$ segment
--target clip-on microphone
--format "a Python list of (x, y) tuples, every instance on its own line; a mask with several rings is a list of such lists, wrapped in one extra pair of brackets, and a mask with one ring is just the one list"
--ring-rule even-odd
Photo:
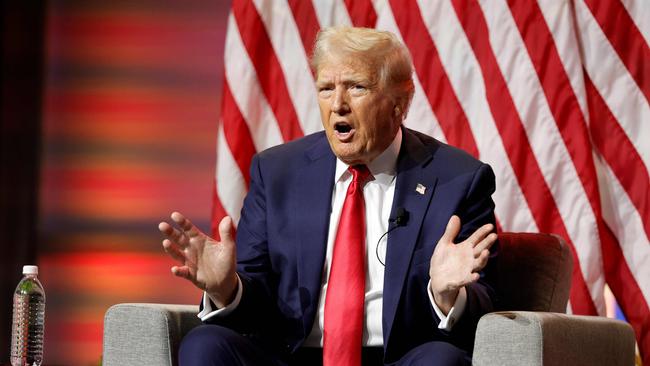
[(403, 226), (407, 226), (406, 225), (409, 219), (409, 212), (405, 210), (402, 206), (397, 208), (396, 217), (393, 219), (389, 219), (389, 223), (390, 221), (396, 225), (393, 229), (397, 227)]
[(391, 223), (395, 225), (382, 235), (379, 239), (376, 246), (376, 256), (379, 262), (385, 267), (385, 263), (380, 259), (379, 254), (379, 245), (383, 237), (395, 229), (399, 227), (406, 226), (408, 222), (409, 218), (409, 212), (402, 207), (398, 207), (395, 218), (389, 218), (389, 224)]

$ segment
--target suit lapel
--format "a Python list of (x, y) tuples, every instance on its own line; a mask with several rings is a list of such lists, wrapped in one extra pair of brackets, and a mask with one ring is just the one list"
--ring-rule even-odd
[(426, 148), (419, 139), (406, 129), (403, 129), (404, 138), (397, 164), (397, 178), (392, 208), (391, 217), (395, 215), (397, 209), (401, 207), (409, 212), (409, 219), (406, 226), (392, 231), (388, 236), (384, 282), (383, 315), (382, 320), (383, 324), (384, 344), (387, 344), (412, 256), (423, 221), (437, 183), (437, 178), (431, 169), (422, 169), (431, 160), (432, 154), (431, 148)]
[(307, 164), (298, 173), (298, 178), (292, 207), (293, 211), (292, 216), (297, 231), (298, 275), (300, 290), (300, 300), (303, 313), (303, 325), (305, 337), (311, 330), (311, 324), (318, 306), (323, 267), (325, 259), (335, 167), (335, 157), (331, 151), (324, 134), (322, 139), (306, 152)]

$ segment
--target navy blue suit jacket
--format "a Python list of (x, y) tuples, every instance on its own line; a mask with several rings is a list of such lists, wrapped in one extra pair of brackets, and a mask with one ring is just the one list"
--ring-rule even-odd
[[(319, 132), (289, 143), (269, 149), (255, 156), (252, 162), (250, 188), (245, 200), (237, 232), (237, 249), (238, 271), (243, 284), (242, 300), (234, 312), (225, 317), (213, 318), (208, 322), (224, 325), (255, 339), (279, 354), (289, 354), (299, 347), (311, 330), (317, 313), (327, 239), (336, 161), (324, 133)], [(397, 175), (391, 218), (400, 206), (410, 213), (407, 224), (390, 232), (387, 243), (382, 322), (386, 362), (397, 360), (415, 346), (433, 340), (446, 341), (471, 351), (476, 323), (481, 315), (493, 309), (495, 294), (491, 286), (493, 262), (491, 258), (479, 281), (467, 287), (467, 306), (459, 322), (448, 332), (437, 329), (439, 321), (429, 301), (427, 290), (430, 257), (450, 218), (454, 213), (461, 218), (462, 228), (457, 240), (463, 240), (483, 224), (494, 222), (492, 194), (495, 188), (494, 176), (491, 168), (461, 151), (420, 133), (403, 128), (403, 139), (397, 163)], [(415, 190), (419, 183), (426, 188), (423, 195)], [(492, 246), (492, 258), (497, 254), (496, 246)]]

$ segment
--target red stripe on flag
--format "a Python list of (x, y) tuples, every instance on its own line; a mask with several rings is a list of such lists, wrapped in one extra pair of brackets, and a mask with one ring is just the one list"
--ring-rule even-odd
[(641, 216), (646, 235), (650, 238), (650, 194), (648, 188), (650, 184), (649, 174), (640, 156), (615, 118), (589, 77), (585, 74), (585, 84), (589, 109), (590, 121), (589, 125), (593, 142), (603, 156), (625, 190), (633, 204)]
[[(535, 157), (513, 101), (509, 94), (507, 85), (502, 75), (489, 41), (489, 31), (482, 10), (476, 1), (466, 0), (457, 0), (452, 2), (456, 13), (463, 27), (478, 61), (485, 79), (486, 95), (496, 124), (511, 162), (513, 169), (539, 229), (543, 232), (555, 232), (568, 239), (570, 238), (550, 190), (546, 183)], [(571, 289), (571, 304), (575, 313), (582, 314), (598, 314), (586, 284), (579, 265), (575, 265), (573, 273), (573, 285)], [(579, 264), (577, 253), (572, 243), (571, 248), (575, 264)]]
[(622, 308), (627, 320), (632, 326), (635, 332), (641, 355), (646, 365), (650, 362), (650, 309), (641, 290), (638, 285), (614, 236), (610, 229), (606, 226), (604, 234), (601, 234), (601, 240), (603, 251), (603, 258), (609, 259), (604, 264), (607, 281), (618, 303)]
[(411, 53), (416, 72), (429, 102), (437, 118), (445, 137), (450, 144), (458, 147), (478, 158), (478, 149), (467, 118), (463, 109), (459, 102), (442, 64), (435, 45), (420, 14), (415, 0), (401, 1), (391, 0), (391, 5), (396, 22), (407, 46)]
[(650, 102), (650, 49), (641, 33), (627, 11), (619, 0), (585, 0), (585, 2), (596, 19), (604, 33), (642, 92), (645, 96), (646, 100)]
[(232, 95), (226, 80), (224, 80), (223, 88), (222, 111), (223, 131), (230, 150), (248, 187), (250, 179), (249, 167), (253, 156), (256, 152), (256, 150), (248, 127)]
[(311, 58), (315, 39), (320, 27), (312, 2), (303, 0), (287, 0), (291, 10), (295, 21), (298, 28), (305, 52), (308, 58)]
[(508, 4), (514, 19), (521, 34), (540, 81), (552, 114), (577, 171), (582, 184), (593, 207), (594, 215), (601, 213), (597, 176), (592, 154), (592, 149), (587, 125), (563, 65), (552, 36), (541, 11), (537, 3), (509, 0)]
[[(643, 332), (640, 321), (647, 321), (649, 315), (648, 308), (638, 285), (622, 255), (618, 242), (602, 219), (602, 212), (596, 174), (588, 128), (556, 48), (551, 34), (537, 4), (527, 4), (510, 0), (509, 7), (527, 48), (543, 87), (549, 105), (577, 171), (596, 217), (599, 236), (603, 253), (602, 257), (606, 279), (618, 299), (627, 299), (619, 302), (628, 319), (634, 326), (640, 340)], [(630, 307), (631, 302), (634, 306)]]
[(370, 0), (345, 0), (345, 4), (353, 24), (355, 27), (359, 27), (374, 28), (376, 24), (377, 19), (377, 15), (375, 10)]
[(260, 85), (276, 117), (284, 140), (289, 141), (304, 135), (289, 94), (282, 69), (264, 25), (257, 10), (251, 0), (234, 0), (232, 4), (233, 11), (244, 45), (255, 68)]

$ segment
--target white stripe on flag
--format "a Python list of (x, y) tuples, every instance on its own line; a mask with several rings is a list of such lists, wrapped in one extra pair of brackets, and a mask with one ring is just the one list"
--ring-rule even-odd
[(572, 9), (570, 0), (545, 0), (539, 2), (540, 9), (551, 34), (565, 71), (572, 87), (573, 92), (577, 99), (586, 122), (589, 119), (582, 67), (582, 63), (577, 36), (573, 27)]
[(249, 128), (256, 151), (261, 151), (269, 147), (282, 143), (283, 139), (274, 114), (265, 97), (260, 85), (253, 65), (250, 60), (239, 34), (234, 16), (230, 14), (228, 21), (228, 29), (226, 37), (225, 58), (225, 75), (234, 98)]
[(291, 98), (304, 134), (308, 134), (318, 131), (322, 128), (313, 77), (306, 57), (307, 53), (303, 47), (291, 10), (285, 1), (273, 1), (255, 0), (254, 3), (263, 22), (281, 66), (288, 89)]
[(324, 27), (338, 25), (344, 25), (351, 26), (352, 22), (350, 18), (344, 3), (343, 0), (334, 0), (328, 1), (312, 0), (317, 17), (321, 26)]
[(601, 197), (603, 205), (603, 218), (619, 241), (626, 261), (645, 299), (646, 303), (650, 303), (650, 241), (645, 232), (641, 217), (616, 177), (609, 167), (605, 163), (598, 165), (601, 190)]
[(536, 159), (555, 200), (558, 209), (579, 257), (581, 269), (597, 308), (599, 314), (605, 315), (605, 307), (603, 293), (605, 284), (600, 253), (595, 217), (566, 147), (551, 113), (537, 75), (506, 3), (480, 1), (490, 28), (490, 40), (502, 72), (505, 76), (510, 94), (520, 116)]
[[(404, 124), (408, 127), (437, 138), (441, 141), (446, 142), (446, 139), (438, 122), (424, 93), (422, 85), (416, 75), (414, 75), (414, 82), (415, 90), (413, 99)], [(375, 8), (381, 8), (382, 12), (378, 14), (377, 25), (377, 29), (387, 30), (395, 34), (401, 39), (401, 35), (395, 21), (391, 10), (387, 0), (376, 0), (377, 3), (381, 2), (383, 4), (377, 4)]]
[(576, 1), (576, 16), (583, 49), (585, 70), (603, 98), (614, 116), (641, 157), (648, 173), (650, 171), (650, 143), (648, 143), (650, 134), (650, 106), (615, 51), (590, 11), (582, 1)]
[[(437, 2), (431, 3), (419, 0), (419, 4), (424, 21), (439, 52), (439, 56), (461, 105), (465, 111), (479, 150), (480, 158), (492, 166), (498, 179), (494, 200), (500, 203), (496, 208), (496, 214), (503, 229), (511, 231), (527, 231), (534, 232), (538, 230), (525, 198), (519, 186), (485, 96), (485, 83), (477, 60), (453, 9), (449, 2)], [(519, 212), (512, 216), (511, 212)]]
[(235, 226), (239, 223), (241, 206), (246, 192), (244, 179), (232, 155), (224, 135), (221, 122), (218, 129), (217, 148), (216, 179), (217, 192), (223, 207), (228, 214), (232, 218)]

